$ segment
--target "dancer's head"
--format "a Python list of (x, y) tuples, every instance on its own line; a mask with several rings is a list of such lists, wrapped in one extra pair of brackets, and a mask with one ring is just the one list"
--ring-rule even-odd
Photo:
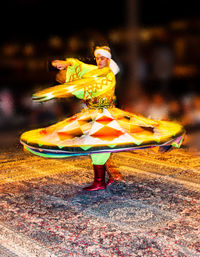
[(107, 46), (103, 46), (99, 47), (96, 47), (95, 52), (94, 50), (94, 55), (96, 59), (97, 65), (99, 69), (106, 67), (110, 67), (110, 68), (115, 75), (120, 71), (120, 70), (116, 62), (112, 59), (111, 58), (111, 52), (109, 47)]
[(95, 55), (97, 65), (99, 69), (106, 67), (108, 67), (110, 64), (111, 55), (110, 48), (107, 46), (104, 46), (100, 47), (96, 47), (95, 51), (94, 52), (94, 57)]

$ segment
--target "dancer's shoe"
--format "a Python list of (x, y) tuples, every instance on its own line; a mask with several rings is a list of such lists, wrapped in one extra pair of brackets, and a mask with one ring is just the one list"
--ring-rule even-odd
[(102, 190), (106, 188), (105, 177), (105, 173), (106, 169), (105, 165), (93, 165), (94, 171), (94, 180), (93, 184), (87, 187), (83, 188), (83, 190), (88, 191), (93, 191)]

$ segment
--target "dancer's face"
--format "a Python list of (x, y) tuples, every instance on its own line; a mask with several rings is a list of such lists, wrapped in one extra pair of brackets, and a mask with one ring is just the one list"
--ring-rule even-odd
[(99, 69), (106, 67), (108, 67), (110, 62), (110, 59), (105, 57), (100, 54), (97, 54), (95, 58), (96, 58), (96, 62)]

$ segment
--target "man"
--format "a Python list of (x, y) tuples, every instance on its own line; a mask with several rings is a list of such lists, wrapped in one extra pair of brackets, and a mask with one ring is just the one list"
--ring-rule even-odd
[[(109, 178), (106, 184), (105, 181), (105, 177), (106, 165), (105, 165), (109, 158), (111, 153), (99, 153), (95, 154), (91, 154), (92, 163), (94, 168), (94, 181), (92, 185), (88, 187), (84, 188), (84, 190), (89, 191), (93, 191), (105, 189), (107, 185), (108, 186), (111, 185), (114, 181), (113, 175), (112, 177), (110, 173), (109, 174)], [(104, 46), (102, 47), (97, 47), (94, 52), (94, 54), (96, 61), (98, 69), (102, 69), (106, 67), (110, 67), (110, 68), (115, 75), (119, 72), (119, 68), (117, 64), (111, 59), (111, 52), (109, 47), (108, 46)], [(64, 60), (53, 60), (52, 65), (61, 71), (66, 71), (68, 67), (74, 65), (69, 61), (71, 60), (62, 61)], [(60, 81), (64, 82), (66, 76), (64, 72), (63, 72), (61, 76), (57, 77), (57, 79), (60, 83)], [(119, 173), (116, 178), (115, 179), (119, 179)], [(83, 64), (86, 65), (88, 64)]]
[(84, 189), (88, 191), (93, 191), (105, 189), (109, 184), (113, 183), (114, 180), (111, 174), (107, 183), (105, 181), (106, 164), (112, 152), (146, 148), (147, 147), (162, 146), (163, 144), (171, 146), (180, 147), (183, 138), (184, 128), (180, 125), (172, 122), (164, 121), (156, 121), (130, 113), (115, 107), (115, 74), (119, 73), (119, 68), (115, 62), (111, 59), (111, 55), (109, 47), (97, 47), (94, 52), (97, 64), (97, 66), (86, 64), (74, 58), (69, 58), (64, 61), (57, 60), (52, 62), (53, 66), (57, 67), (60, 71), (64, 71), (65, 75), (63, 76), (64, 84), (45, 89), (33, 95), (33, 99), (40, 102), (47, 101), (54, 98), (71, 96), (73, 95), (85, 102), (87, 107), (80, 112), (62, 121), (45, 128), (37, 129), (23, 133), (21, 137), (21, 142), (27, 150), (34, 154), (45, 157), (52, 158), (63, 158), (71, 156), (91, 155), (92, 162), (94, 170), (94, 181), (92, 185)]

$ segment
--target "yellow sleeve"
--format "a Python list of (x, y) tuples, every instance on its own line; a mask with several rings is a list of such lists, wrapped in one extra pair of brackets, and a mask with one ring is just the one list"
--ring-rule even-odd
[(66, 73), (66, 78), (65, 82), (68, 82), (82, 78), (83, 75), (88, 72), (93, 70), (97, 69), (97, 67), (96, 65), (86, 64), (85, 63), (78, 60), (79, 59), (71, 58), (70, 58), (65, 59), (71, 63), (71, 66), (68, 66)]

